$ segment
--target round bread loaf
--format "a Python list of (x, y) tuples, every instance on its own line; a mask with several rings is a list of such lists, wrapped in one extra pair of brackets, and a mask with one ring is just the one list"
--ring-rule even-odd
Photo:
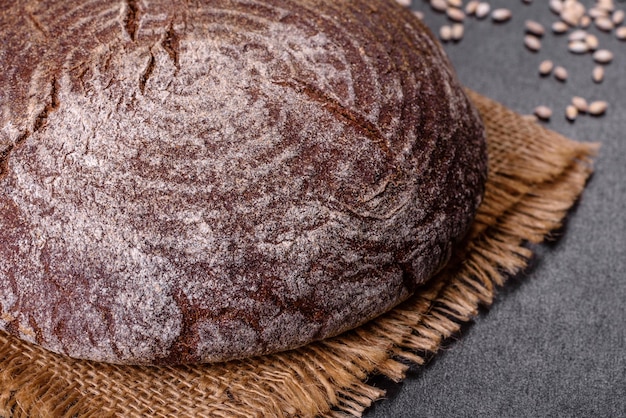
[(438, 43), (418, 20), (391, 0), (296, 0), (138, 1), (46, 1), (6, 2), (0, 15), (0, 158), (0, 328), (56, 352), (79, 358), (127, 364), (169, 364), (218, 361), (286, 350), (351, 329), (394, 307), (442, 268), (467, 231), (482, 197), (487, 168), (483, 126)]

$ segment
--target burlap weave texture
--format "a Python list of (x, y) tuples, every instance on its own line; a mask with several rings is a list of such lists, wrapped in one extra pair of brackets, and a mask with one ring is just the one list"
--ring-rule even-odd
[(372, 402), (384, 395), (383, 391), (367, 384), (367, 377), (378, 373), (400, 381), (410, 363), (421, 365), (426, 355), (437, 350), (442, 341), (458, 331), (461, 324), (476, 316), (479, 305), (488, 306), (492, 301), (497, 287), (503, 285), (507, 277), (523, 269), (531, 253), (525, 242), (540, 243), (549, 232), (559, 227), (568, 210), (582, 191), (591, 170), (590, 158), (598, 147), (572, 141), (516, 114), (497, 103), (470, 91), (470, 96), (479, 109), (487, 128), (490, 163), (490, 172), (485, 197), (465, 246), (450, 267), (417, 292), (412, 298), (395, 309), (364, 326), (340, 336), (285, 353), (219, 364), (176, 367), (151, 367), (119, 366), (76, 360), (53, 354), (0, 332), (0, 415), (4, 417), (110, 416), (133, 417), (207, 417), (358, 416)]

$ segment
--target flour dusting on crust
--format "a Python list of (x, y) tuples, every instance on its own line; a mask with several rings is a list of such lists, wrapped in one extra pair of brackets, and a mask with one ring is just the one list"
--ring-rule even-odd
[[(350, 329), (394, 307), (441, 268), (467, 230), (481, 198), (486, 174), (486, 153), (482, 126), (439, 46), (416, 19), (393, 2), (239, 1), (190, 4), (88, 1), (14, 4), (0, 19), (7, 42), (2, 46), (0, 84), (0, 328), (69, 356), (119, 363), (166, 364), (227, 360), (288, 349)], [(34, 40), (26, 46), (19, 39)]]

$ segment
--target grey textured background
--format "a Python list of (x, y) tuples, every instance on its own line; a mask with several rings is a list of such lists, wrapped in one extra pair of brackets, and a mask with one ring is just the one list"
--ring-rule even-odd
[[(508, 7), (513, 13), (513, 19), (505, 24), (495, 24), (488, 20), (466, 19), (464, 40), (445, 46), (462, 82), (467, 86), (502, 103), (519, 112), (529, 114), (539, 103), (553, 107), (554, 114), (546, 126), (578, 141), (598, 141), (603, 145), (595, 164), (595, 172), (581, 198), (569, 215), (565, 228), (556, 232), (554, 241), (536, 248), (536, 254), (527, 270), (507, 283), (490, 308), (486, 309), (424, 367), (412, 371), (403, 383), (397, 385), (374, 378), (376, 384), (388, 389), (388, 396), (367, 411), (366, 418), (399, 417), (626, 417), (626, 42), (619, 42), (614, 36), (591, 29), (598, 36), (601, 46), (614, 52), (615, 60), (606, 67), (606, 79), (601, 85), (593, 83), (590, 76), (594, 63), (589, 55), (577, 56), (568, 53), (566, 37), (546, 32), (540, 53), (532, 53), (523, 47), (524, 21), (533, 18), (548, 27), (557, 17), (548, 10), (548, 0), (536, 0), (529, 6), (519, 0), (491, 0), (492, 7)], [(596, 119), (583, 114), (572, 124), (563, 117), (566, 106), (574, 95), (609, 101), (610, 107), (605, 116)], [(570, 74), (567, 83), (559, 83), (552, 77), (540, 78), (536, 70), (542, 59), (550, 59), (567, 68)], [(436, 31), (446, 21), (445, 17), (432, 11), (425, 0), (413, 0), (413, 9), (425, 11), (425, 22)], [(615, 0), (616, 7), (626, 9), (626, 2)], [(582, 1), (589, 6), (594, 1)]]

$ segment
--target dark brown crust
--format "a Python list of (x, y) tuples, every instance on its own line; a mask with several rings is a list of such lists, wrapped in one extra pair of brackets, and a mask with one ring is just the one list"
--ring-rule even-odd
[(438, 45), (419, 21), (391, 1), (232, 1), (198, 3), (144, 2), (4, 2), (0, 20), (3, 40), (0, 49), (0, 156), (3, 168), (0, 188), (0, 327), (25, 339), (70, 356), (120, 363), (167, 364), (224, 360), (288, 349), (353, 328), (398, 304), (442, 266), (465, 233), (481, 199), (486, 175), (486, 152), (482, 125)]

